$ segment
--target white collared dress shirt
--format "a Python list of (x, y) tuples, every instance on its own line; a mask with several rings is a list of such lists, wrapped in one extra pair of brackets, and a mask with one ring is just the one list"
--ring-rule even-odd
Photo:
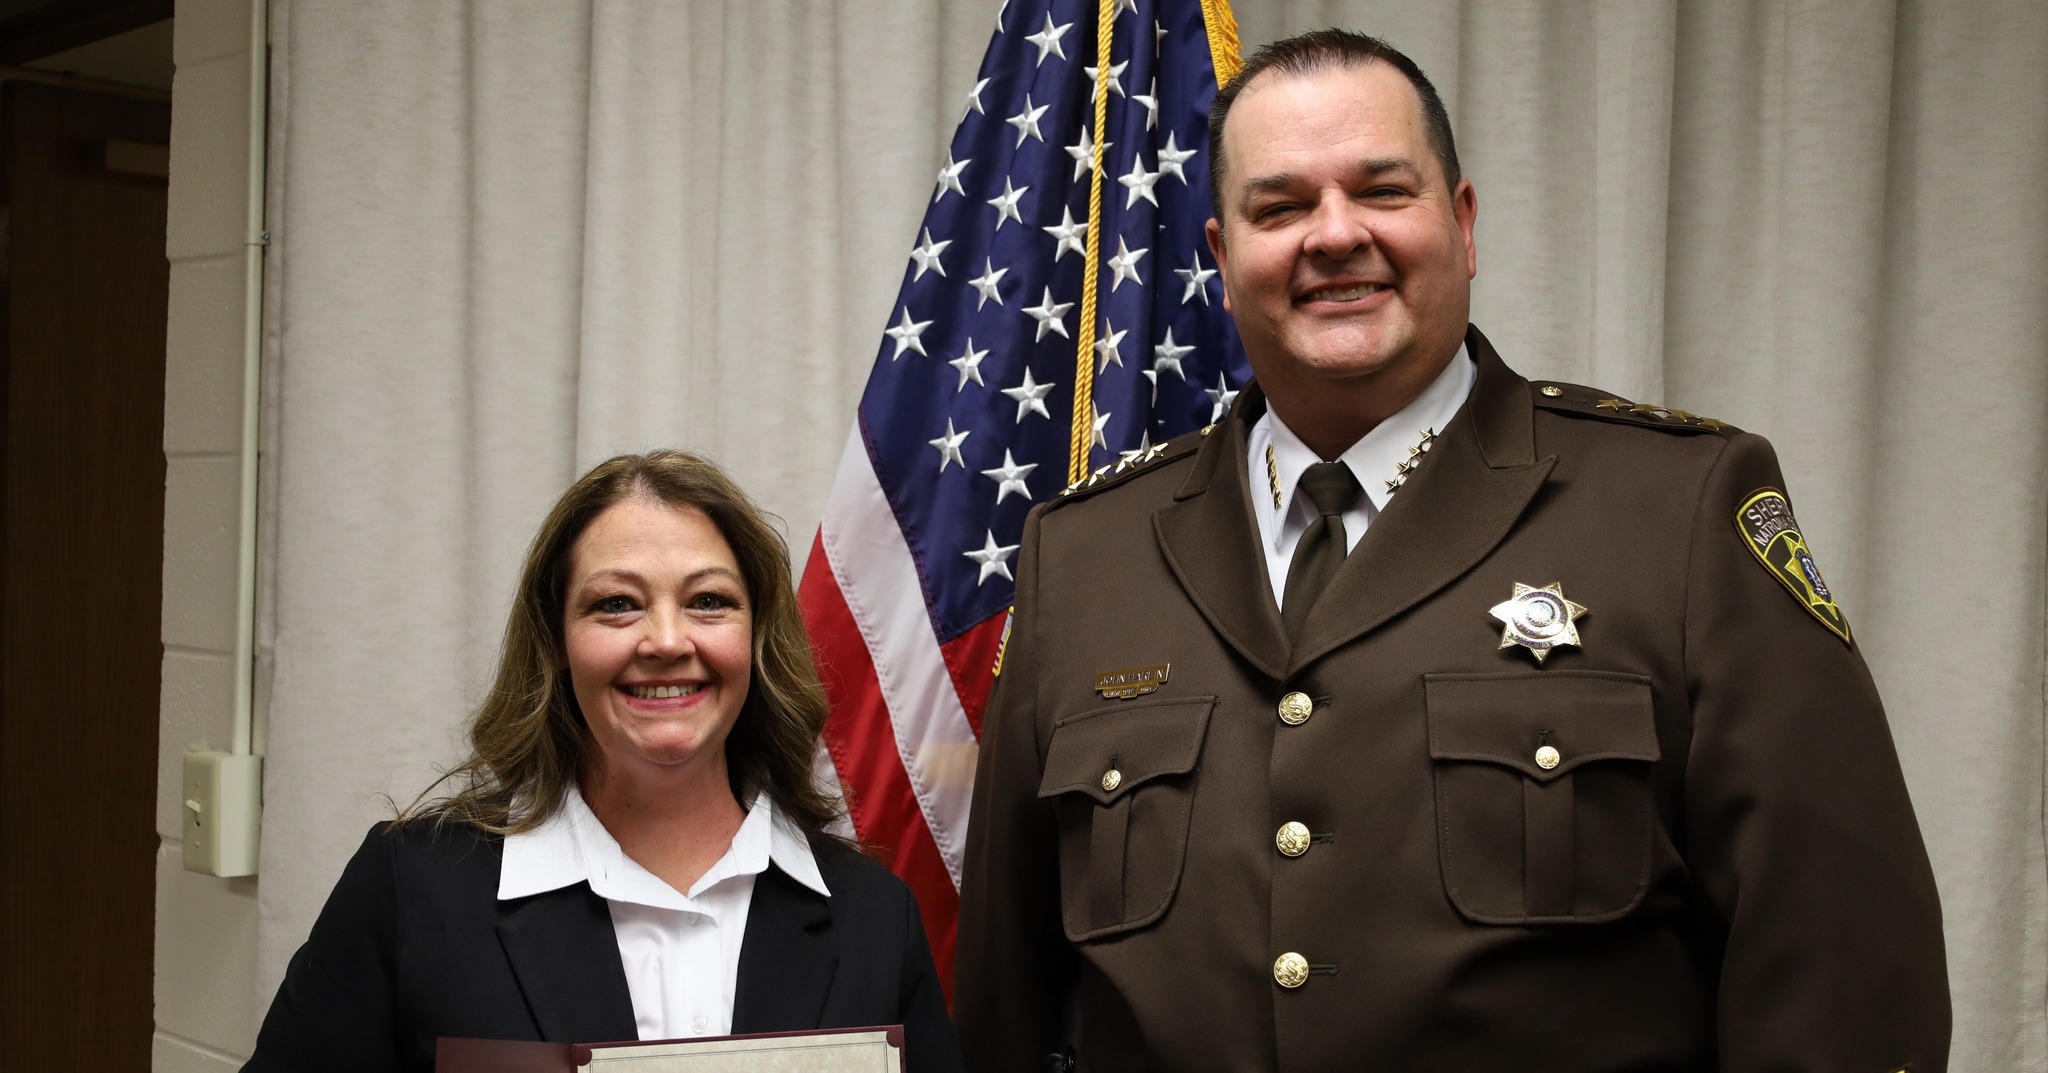
[[(1346, 464), (1365, 492), (1355, 507), (1343, 515), (1347, 554), (1392, 498), (1387, 482), (1395, 480), (1412, 449), (1421, 443), (1426, 432), (1441, 433), (1469, 395), (1477, 368), (1463, 344), (1436, 379), (1412, 402), (1368, 432), (1335, 459)], [(1286, 578), (1296, 544), (1316, 515), (1316, 509), (1298, 489), (1300, 476), (1310, 465), (1323, 461), (1269, 407), (1248, 433), (1248, 461), (1252, 502), (1276, 605), (1283, 603)], [(1273, 450), (1270, 470), (1266, 451), (1269, 445)], [(1272, 488), (1279, 487), (1277, 506)]]
[(626, 856), (572, 784), (556, 814), (534, 830), (505, 838), (498, 897), (503, 902), (587, 881), (595, 893), (607, 900), (636, 1018), (638, 1038), (647, 1040), (730, 1034), (740, 953), (756, 879), (772, 863), (803, 886), (830, 897), (808, 841), (798, 828), (778, 814), (767, 794), (756, 794), (726, 853), (685, 892), (679, 892)]

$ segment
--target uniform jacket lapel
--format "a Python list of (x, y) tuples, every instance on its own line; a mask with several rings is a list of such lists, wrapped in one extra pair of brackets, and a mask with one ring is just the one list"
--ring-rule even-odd
[(829, 900), (802, 886), (772, 865), (757, 878), (749, 912), (736, 985), (732, 1030), (737, 1033), (788, 1030), (796, 1026), (818, 1026), (837, 963)]
[(1160, 549), (1188, 596), (1218, 635), (1261, 671), (1274, 678), (1282, 677), (1291, 647), (1270, 588), (1247, 489), (1246, 462), (1246, 429), (1264, 409), (1263, 395), (1248, 384), (1234, 411), (1200, 444), (1193, 469), (1171, 503), (1154, 514), (1154, 529)]
[(543, 1039), (583, 1043), (636, 1039), (637, 1024), (607, 903), (582, 883), (499, 905), (498, 937)]
[(1507, 535), (1555, 466), (1555, 457), (1536, 459), (1527, 381), (1508, 369), (1477, 329), (1468, 329), (1467, 345), (1478, 366), (1468, 403), (1440, 434), (1424, 462), (1359, 541), (1307, 619), (1287, 665), (1289, 676), (1328, 652), (1372, 630), (1426, 598), (1470, 569)]

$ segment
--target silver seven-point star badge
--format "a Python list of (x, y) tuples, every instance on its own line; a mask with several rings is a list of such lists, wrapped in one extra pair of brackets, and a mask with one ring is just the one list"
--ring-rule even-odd
[(1562, 592), (1561, 581), (1539, 587), (1514, 582), (1512, 598), (1493, 607), (1490, 614), (1505, 624), (1500, 649), (1519, 645), (1529, 650), (1541, 664), (1555, 647), (1568, 644), (1578, 646), (1581, 641), (1575, 623), (1576, 618), (1587, 613), (1586, 608), (1567, 599)]

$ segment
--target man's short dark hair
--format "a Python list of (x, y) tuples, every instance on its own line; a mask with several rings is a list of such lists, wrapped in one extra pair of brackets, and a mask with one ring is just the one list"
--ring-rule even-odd
[(1381, 39), (1332, 27), (1305, 33), (1267, 44), (1256, 50), (1236, 76), (1220, 88), (1211, 105), (1208, 118), (1209, 164), (1212, 210), (1220, 224), (1223, 219), (1223, 131), (1228, 114), (1239, 95), (1254, 79), (1268, 72), (1299, 76), (1334, 68), (1356, 68), (1377, 62), (1391, 65), (1408, 79), (1418, 95), (1428, 144), (1440, 164), (1448, 187), (1454, 190), (1461, 177), (1451, 125), (1444, 103), (1433, 84), (1413, 60)]

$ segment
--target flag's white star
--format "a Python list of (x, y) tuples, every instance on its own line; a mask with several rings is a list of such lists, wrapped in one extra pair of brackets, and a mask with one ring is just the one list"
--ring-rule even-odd
[(1004, 302), (999, 290), (999, 284), (1010, 269), (994, 269), (991, 259), (985, 257), (985, 269), (982, 275), (967, 282), (979, 293), (977, 312), (981, 309), (987, 301), (993, 299), (1003, 306)]
[(1049, 108), (1049, 104), (1033, 107), (1031, 96), (1027, 93), (1022, 110), (1018, 114), (1008, 118), (1005, 122), (1018, 129), (1017, 147), (1021, 147), (1027, 138), (1035, 138), (1044, 141), (1039, 125), (1039, 120)]
[(1136, 14), (1136, 0), (1116, 0), (1115, 6), (1112, 13), (1112, 18), (1126, 11)]
[(1147, 172), (1142, 167), (1142, 153), (1134, 154), (1130, 172), (1116, 180), (1127, 188), (1126, 209), (1130, 208), (1141, 197), (1157, 207), (1159, 203), (1152, 189), (1160, 176), (1161, 172)]
[(924, 229), (921, 243), (911, 251), (910, 257), (918, 266), (912, 281), (920, 279), (927, 270), (935, 271), (942, 277), (947, 276), (938, 256), (951, 244), (951, 240), (934, 242), (928, 228)]
[(927, 442), (942, 454), (940, 471), (942, 474), (950, 463), (966, 466), (959, 447), (973, 431), (956, 431), (953, 421), (948, 417), (946, 433), (940, 437)]
[(978, 351), (973, 348), (973, 341), (970, 336), (965, 343), (965, 349), (960, 356), (951, 360), (947, 363), (959, 371), (959, 382), (956, 388), (956, 394), (964, 390), (965, 384), (971, 380), (979, 385), (986, 386), (979, 370), (979, 365), (989, 352), (986, 348)]
[(927, 354), (919, 337), (931, 325), (932, 321), (913, 322), (906, 305), (901, 309), (901, 319), (896, 326), (886, 329), (884, 334), (895, 341), (896, 345), (891, 361), (899, 359), (906, 350), (914, 350), (920, 354)]
[(1091, 408), (1094, 412), (1092, 423), (1092, 447), (1107, 449), (1105, 434), (1106, 426), (1111, 419), (1112, 415), (1095, 408), (1091, 401)]
[[(1078, 181), (1084, 174), (1094, 166), (1093, 156), (1094, 148), (1089, 130), (1085, 126), (1080, 131), (1078, 143), (1064, 148), (1075, 161), (1074, 181)], [(1105, 153), (1114, 143), (1104, 143), (1101, 147)]]
[(981, 99), (981, 92), (990, 84), (991, 80), (985, 78), (979, 80), (970, 93), (966, 103), (966, 108), (963, 112), (963, 120), (968, 112), (986, 114)]
[(1105, 371), (1110, 364), (1123, 365), (1120, 349), (1120, 344), (1127, 335), (1129, 330), (1115, 330), (1105, 320), (1102, 337), (1095, 343), (1095, 353), (1101, 361), (1101, 370)]
[(1173, 175), (1187, 185), (1188, 181), (1183, 169), (1182, 165), (1197, 154), (1196, 150), (1178, 150), (1175, 132), (1169, 132), (1168, 142), (1158, 153), (1161, 173)]
[[(1120, 76), (1129, 64), (1129, 60), (1124, 63), (1115, 64), (1110, 67), (1108, 74), (1108, 83), (1111, 90), (1122, 97), (1125, 93), (1120, 81)], [(1101, 68), (1094, 66), (1087, 66), (1083, 68), (1091, 86), (1098, 84), (1098, 75)]]
[(949, 191), (961, 194), (964, 198), (965, 192), (959, 178), (972, 159), (954, 161), (949, 152), (946, 165), (940, 170), (937, 180), (938, 187), (934, 196), (935, 204)]
[(1077, 223), (1072, 217), (1070, 208), (1063, 207), (1063, 219), (1061, 225), (1047, 226), (1042, 229), (1057, 239), (1058, 243), (1054, 256), (1055, 263), (1069, 250), (1085, 256), (1086, 250), (1086, 233), (1089, 225), (1085, 222)]
[(1072, 23), (1056, 26), (1049, 12), (1045, 18), (1045, 28), (1038, 33), (1026, 36), (1026, 40), (1039, 47), (1039, 54), (1035, 66), (1041, 66), (1048, 55), (1056, 55), (1063, 60), (1067, 58), (1060, 43), (1061, 39), (1072, 27)]
[(1217, 274), (1217, 270), (1202, 268), (1198, 251), (1192, 251), (1190, 268), (1184, 269), (1175, 269), (1175, 273), (1186, 283), (1182, 301), (1185, 305), (1199, 295), (1205, 305), (1209, 304), (1206, 282)]
[(1006, 580), (1015, 581), (1007, 565), (1007, 558), (1019, 549), (1017, 545), (1005, 546), (998, 545), (991, 531), (985, 530), (985, 544), (981, 549), (966, 551), (963, 555), (978, 564), (980, 569), (977, 585), (986, 581), (990, 576), (999, 574)]
[(1162, 342), (1154, 346), (1154, 358), (1153, 371), (1170, 370), (1180, 376), (1185, 383), (1186, 375), (1181, 360), (1195, 349), (1190, 346), (1176, 346), (1171, 326), (1166, 331)]
[(1148, 247), (1135, 250), (1128, 250), (1124, 240), (1120, 235), (1118, 239), (1119, 246), (1117, 254), (1111, 257), (1107, 263), (1114, 273), (1112, 284), (1113, 294), (1126, 278), (1142, 287), (1143, 283), (1136, 268), (1137, 262), (1150, 251)]
[(999, 467), (980, 471), (999, 485), (997, 503), (1001, 503), (1013, 491), (1024, 496), (1028, 501), (1031, 497), (1026, 480), (1037, 464), (1019, 464), (1014, 461), (1011, 450), (1005, 449), (1003, 465)]
[(1027, 307), (1022, 311), (1038, 322), (1034, 342), (1041, 340), (1049, 332), (1055, 332), (1065, 338), (1071, 338), (1063, 322), (1064, 315), (1075, 303), (1054, 303), (1048, 285), (1044, 290), (1041, 304), (1036, 307)]
[(1151, 387), (1151, 404), (1156, 408), (1158, 397), (1158, 371), (1156, 367), (1141, 370), (1141, 375), (1147, 380)]
[(1238, 395), (1238, 391), (1229, 387), (1223, 373), (1219, 372), (1217, 388), (1203, 390), (1212, 399), (1213, 407), (1211, 422), (1220, 421), (1228, 411)]
[(1164, 37), (1169, 33), (1158, 20), (1155, 20), (1155, 59), (1159, 56)]
[(1021, 386), (1013, 388), (1002, 389), (1002, 393), (1017, 402), (1016, 423), (1021, 423), (1027, 413), (1034, 412), (1049, 419), (1050, 415), (1043, 401), (1055, 385), (1051, 383), (1039, 384), (1034, 381), (1027, 366)]
[(1158, 91), (1155, 77), (1151, 83), (1151, 93), (1144, 95), (1132, 95), (1129, 99), (1144, 106), (1148, 112), (1146, 124), (1146, 129), (1150, 131), (1156, 128), (1158, 116)]
[(1005, 193), (986, 202), (997, 208), (999, 215), (995, 230), (999, 231), (1005, 220), (1014, 219), (1022, 223), (1018, 204), (1024, 194), (1029, 191), (1030, 187), (1012, 187), (1009, 177), (1005, 176)]

